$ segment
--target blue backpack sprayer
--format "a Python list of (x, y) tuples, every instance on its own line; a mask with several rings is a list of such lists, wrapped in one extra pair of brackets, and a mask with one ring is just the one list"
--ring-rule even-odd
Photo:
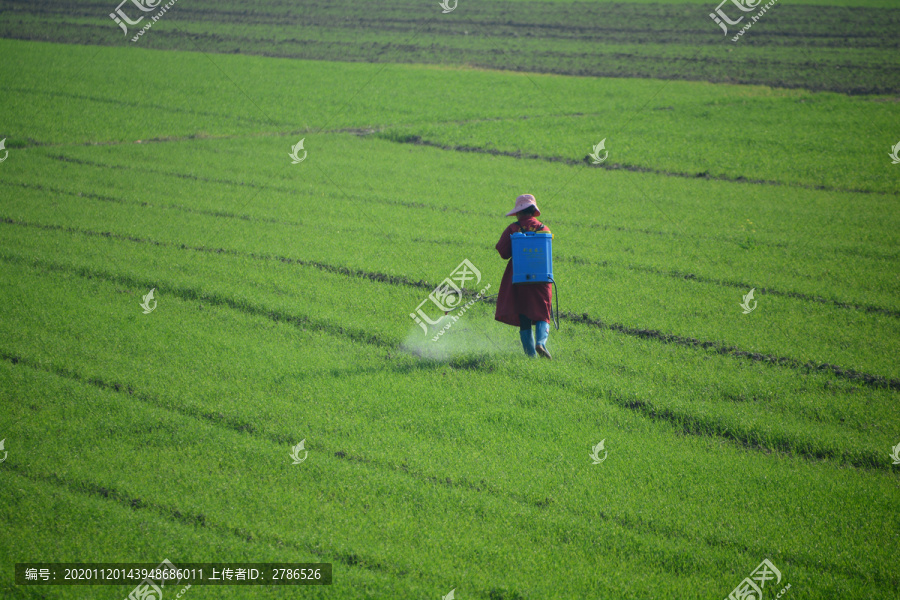
[(517, 232), (511, 234), (512, 260), (512, 284), (542, 283), (552, 283), (554, 287), (554, 295), (556, 299), (556, 317), (554, 321), (557, 331), (559, 327), (558, 292), (553, 276), (552, 259), (552, 234), (544, 232)]

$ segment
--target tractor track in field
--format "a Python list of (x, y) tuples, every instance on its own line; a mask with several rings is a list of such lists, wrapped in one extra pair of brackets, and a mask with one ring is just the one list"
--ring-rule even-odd
[(227, 114), (193, 110), (170, 104), (164, 105), (123, 100), (105, 97), (63, 92), (54, 90), (44, 90), (33, 88), (7, 88), (10, 92), (49, 96), (55, 98), (82, 100), (98, 103), (144, 110), (161, 111), (170, 113), (211, 117), (225, 121), (242, 121), (257, 125), (273, 125), (269, 120), (261, 120), (256, 118), (243, 116), (239, 113), (235, 114)]
[(826, 461), (865, 470), (891, 472), (890, 466), (881, 457), (881, 453), (871, 452), (848, 454), (838, 448), (830, 447), (818, 447), (808, 443), (798, 448), (798, 441), (785, 435), (778, 435), (766, 440), (761, 439), (767, 432), (735, 430), (733, 423), (726, 423), (704, 418), (658, 406), (648, 401), (637, 399), (626, 399), (607, 394), (607, 398), (617, 406), (639, 414), (648, 419), (669, 424), (684, 434), (701, 437), (714, 437), (726, 440), (753, 451), (771, 454), (775, 452), (788, 456), (794, 456), (813, 461)]
[[(423, 289), (432, 289), (435, 285), (423, 280), (413, 280), (404, 276), (398, 276), (327, 264), (320, 262), (274, 255), (243, 252), (232, 250), (159, 241), (150, 239), (107, 232), (88, 230), (65, 226), (30, 223), (0, 216), (0, 223), (25, 227), (30, 227), (45, 230), (79, 234), (91, 237), (99, 237), (174, 249), (188, 250), (203, 253), (225, 255), (264, 261), (276, 261), (282, 263), (315, 268), (322, 271), (394, 285), (403, 285)], [(142, 286), (148, 282), (139, 282)]]
[[(295, 193), (291, 188), (241, 181), (206, 177), (128, 165), (115, 165), (71, 157), (59, 154), (47, 154), (46, 158), (63, 162), (104, 169), (127, 169), (141, 172), (218, 184), (249, 187), (255, 189), (287, 193)], [(462, 208), (429, 205), (425, 203), (372, 197), (367, 197), (366, 202), (410, 208), (469, 215), (492, 219), (496, 218), (496, 214), (488, 211), (479, 211)], [(568, 227), (593, 229), (678, 238), (687, 236), (677, 231), (662, 231), (642, 228), (592, 223), (554, 218), (554, 222)], [(895, 260), (897, 256), (880, 253), (863, 254), (858, 251), (837, 248), (833, 251), (855, 257), (860, 257), (881, 260)], [(718, 243), (741, 244), (740, 240), (701, 235), (696, 235), (688, 239), (706, 240)], [(789, 249), (790, 245), (783, 242), (766, 242), (767, 246)], [(871, 191), (862, 193), (883, 194), (887, 193)], [(853, 192), (850, 190), (831, 190), (841, 192)], [(0, 184), (13, 185), (1, 181)], [(366, 136), (351, 130), (357, 135)], [(779, 185), (792, 185), (790, 184), (775, 183)], [(346, 197), (342, 194), (335, 197)], [(84, 145), (98, 145), (93, 143)]]
[[(900, 380), (862, 372), (827, 363), (805, 362), (794, 358), (741, 350), (739, 347), (716, 341), (703, 340), (655, 330), (605, 322), (591, 317), (586, 313), (578, 314), (567, 312), (560, 317), (569, 321), (644, 339), (692, 348), (711, 349), (722, 355), (789, 368), (803, 372), (822, 371), (831, 372), (834, 376), (875, 388), (900, 390)], [(108, 232), (100, 232), (56, 225), (33, 224), (0, 216), (0, 223), (11, 225), (72, 233), (93, 237), (100, 237), (210, 254), (219, 254), (265, 261), (274, 261), (308, 267), (332, 273), (394, 285), (402, 285), (423, 289), (432, 289), (433, 285), (423, 280), (415, 281), (409, 278), (293, 258), (163, 242)], [(235, 300), (230, 297), (206, 293), (199, 289), (176, 287), (168, 291), (186, 300), (202, 299), (214, 304), (222, 305), (251, 314), (348, 337), (354, 341), (393, 348), (394, 342), (366, 332), (304, 317), (298, 317), (282, 311), (274, 311)], [(95, 276), (127, 285), (148, 288), (158, 287), (158, 282), (136, 279), (83, 267), (65, 267), (37, 259), (37, 264), (44, 264), (51, 268), (70, 271), (86, 277)], [(482, 299), (487, 303), (495, 304), (495, 296)], [(474, 290), (464, 290), (466, 297), (475, 296)], [(0, 256), (3, 260), (22, 261), (14, 257)]]
[[(359, 343), (364, 343), (387, 348), (393, 348), (397, 345), (392, 341), (359, 329), (334, 324), (330, 322), (292, 314), (255, 305), (215, 293), (209, 293), (197, 288), (173, 286), (165, 289), (166, 291), (186, 301), (201, 300), (212, 305), (223, 306), (250, 315), (266, 318), (274, 322), (286, 322), (303, 330), (309, 329), (347, 338)], [(22, 264), (34, 264), (51, 271), (71, 273), (89, 279), (93, 277), (127, 286), (152, 288), (157, 287), (159, 283), (84, 267), (77, 267), (62, 265), (39, 259), (28, 259), (0, 254), (0, 260)]]
[[(761, 294), (784, 297), (833, 306), (839, 308), (900, 318), (900, 310), (862, 303), (849, 302), (798, 292), (780, 290), (776, 288), (763, 286), (750, 282), (720, 279), (676, 270), (665, 270), (646, 265), (613, 263), (613, 267), (617, 267), (682, 280), (686, 280), (743, 290), (754, 288)], [(174, 204), (170, 205), (156, 205), (141, 201), (131, 201), (115, 197), (88, 193), (74, 192), (35, 184), (0, 182), (0, 185), (15, 186), (68, 195), (74, 197), (134, 206), (166, 209), (219, 218), (237, 219), (249, 222), (258, 222), (276, 224), (291, 227), (301, 227), (304, 223), (218, 211), (198, 209)], [(557, 261), (606, 268), (610, 266), (609, 261), (592, 261), (574, 256), (556, 256)], [(667, 233), (632, 229), (613, 226), (600, 226), (602, 229), (665, 235)], [(419, 203), (405, 203), (397, 201), (385, 201), (389, 203), (408, 205), (412, 208), (432, 208)], [(430, 240), (418, 238), (412, 241), (431, 244), (446, 244), (444, 240)], [(73, 232), (84, 232), (88, 230), (72, 229)], [(558, 219), (557, 223), (567, 223)]]
[[(290, 188), (205, 177), (138, 167), (113, 165), (69, 157), (62, 155), (48, 155), (46, 158), (104, 169), (132, 169), (136, 171), (193, 180), (208, 183), (249, 187), (255, 189), (287, 193), (294, 193)], [(419, 202), (366, 197), (366, 201), (387, 206), (400, 206), (407, 208), (429, 210), (437, 212), (450, 212), (486, 218), (496, 218), (492, 212), (434, 206)], [(554, 219), (555, 223), (575, 228), (599, 229), (605, 231), (617, 231), (629, 234), (640, 234), (678, 238), (684, 235), (678, 232), (660, 231), (643, 228), (587, 223), (562, 219)], [(825, 299), (817, 300), (819, 297), (799, 292), (780, 292), (772, 288), (765, 288), (771, 290), (771, 294), (780, 294), (802, 299), (834, 304), (843, 308), (849, 307), (870, 312), (880, 312), (891, 315), (900, 311), (876, 306)], [(895, 260), (896, 256), (879, 253), (866, 253), (837, 247), (834, 251), (856, 258), (861, 256), (868, 259), (887, 260)], [(719, 243), (740, 244), (739, 240), (725, 239), (702, 235), (698, 235), (693, 238)], [(53, 189), (60, 193), (97, 199), (114, 199), (108, 196), (99, 196), (81, 192), (77, 193)], [(679, 279), (695, 279), (699, 281), (702, 276), (672, 270), (672, 276)], [(766, 245), (778, 248), (790, 248), (789, 243), (767, 242)], [(664, 274), (668, 272), (648, 267), (646, 272)], [(236, 214), (235, 218), (246, 220), (253, 220), (248, 216)], [(271, 220), (267, 222), (291, 225), (288, 221)], [(756, 285), (737, 282), (740, 287), (756, 287)], [(0, 182), (0, 185), (14, 185), (27, 186), (23, 183), (15, 184)], [(716, 279), (710, 278), (705, 282), (716, 283)], [(605, 267), (606, 263), (594, 263)]]
[[(551, 156), (467, 145), (450, 145), (425, 139), (418, 135), (400, 136), (381, 135), (387, 129), (399, 126), (387, 125), (375, 127), (350, 127), (324, 131), (306, 130), (265, 132), (256, 134), (208, 135), (193, 134), (186, 136), (174, 136), (133, 141), (121, 141), (81, 142), (76, 146), (114, 146), (138, 143), (159, 143), (204, 140), (220, 140), (271, 137), (286, 137), (299, 135), (348, 133), (360, 137), (374, 136), (381, 140), (398, 144), (407, 144), (433, 148), (445, 151), (488, 155), (527, 160), (531, 160), (612, 171), (624, 171), (685, 179), (715, 181), (730, 183), (796, 188), (818, 191), (894, 196), (889, 192), (856, 188), (849, 188), (750, 178), (743, 176), (712, 175), (707, 171), (694, 173), (669, 171), (646, 166), (611, 163), (593, 164), (587, 155), (580, 160), (562, 156)], [(204, 180), (198, 176), (124, 165), (113, 165), (51, 153), (47, 158), (87, 166), (102, 168), (132, 169), (171, 176)], [(584, 113), (572, 113), (562, 115), (528, 116), (452, 121), (441, 121), (436, 124), (515, 120), (533, 118), (558, 118), (580, 116), (590, 116)], [(33, 141), (21, 147), (67, 147), (73, 144), (52, 144)], [(267, 186), (219, 180), (210, 181), (264, 188)]]
[[(40, 361), (0, 349), (0, 360), (50, 374), (67, 380), (94, 387), (106, 391), (124, 395), (158, 409), (172, 412), (237, 434), (246, 434), (265, 439), (279, 446), (289, 446), (297, 440), (293, 434), (279, 434), (262, 432), (251, 422), (217, 412), (205, 412), (201, 410), (167, 403), (155, 395), (137, 390), (129, 384), (119, 381), (107, 380), (95, 375), (84, 376), (57, 363)], [(426, 483), (464, 489), (480, 493), (484, 492), (499, 497), (503, 497), (537, 508), (544, 508), (550, 504), (545, 498), (536, 498), (514, 492), (507, 492), (493, 486), (482, 479), (475, 483), (465, 478), (455, 480), (410, 469), (406, 463), (392, 463), (360, 456), (356, 456), (332, 447), (323, 446), (320, 441), (315, 449), (339, 459), (393, 472), (401, 472), (406, 476)], [(441, 369), (445, 367), (435, 363), (433, 369)]]
[(257, 217), (215, 210), (205, 210), (177, 204), (154, 204), (146, 201), (128, 200), (121, 198), (91, 193), (74, 192), (46, 186), (40, 184), (24, 183), (0, 182), (1, 185), (31, 189), (74, 197), (129, 206), (146, 207), (173, 210), (190, 214), (195, 214), (217, 218), (224, 218), (235, 219), (250, 222), (256, 222), (283, 225), (294, 227), (303, 227), (303, 223), (299, 221), (295, 222), (263, 217)]
[[(588, 156), (578, 160), (566, 157), (550, 156), (466, 145), (448, 145), (424, 139), (417, 135), (400, 138), (378, 134), (394, 125), (374, 127), (350, 127), (324, 131), (306, 130), (218, 136), (195, 135), (155, 138), (137, 141), (84, 142), (78, 146), (111, 146), (138, 143), (154, 143), (177, 142), (213, 139), (244, 139), (248, 137), (283, 137), (313, 134), (333, 134), (346, 133), (362, 137), (373, 135), (382, 140), (399, 144), (419, 145), (454, 152), (482, 154), (527, 160), (531, 160), (615, 171), (624, 171), (678, 178), (785, 187), (844, 193), (893, 195), (882, 191), (806, 184), (773, 180), (754, 179), (743, 176), (712, 175), (707, 171), (695, 173), (677, 172), (636, 165), (613, 163), (592, 164)], [(182, 174), (137, 167), (108, 165), (103, 163), (59, 155), (47, 155), (51, 159), (100, 168), (129, 168), (177, 177), (198, 177)], [(589, 116), (584, 113), (573, 113), (561, 115), (511, 117), (438, 122), (438, 124), (515, 120), (538, 118)], [(65, 147), (71, 144), (51, 144), (33, 143), (24, 147)], [(233, 182), (234, 185), (248, 185), (241, 182)], [(224, 183), (228, 180), (212, 180)]]
[[(319, 543), (313, 545), (287, 541), (273, 535), (261, 536), (246, 528), (223, 525), (209, 518), (202, 512), (189, 513), (172, 506), (147, 501), (132, 494), (86, 480), (79, 480), (57, 474), (36, 474), (27, 472), (13, 462), (10, 467), (15, 473), (32, 481), (43, 482), (65, 488), (74, 493), (103, 498), (134, 511), (148, 510), (170, 521), (188, 526), (205, 528), (218, 533), (234, 536), (246, 543), (268, 543), (308, 552), (318, 556), (333, 557), (342, 564), (405, 576), (410, 572), (388, 566), (378, 560), (369, 560), (354, 553), (323, 549)], [(153, 395), (138, 391), (126, 384), (105, 380), (97, 376), (83, 376), (58, 364), (30, 359), (0, 349), (0, 360), (113, 393), (122, 394), (151, 406), (237, 433), (265, 439), (279, 446), (292, 444), (295, 440), (293, 434), (260, 433), (251, 423), (217, 413), (209, 413), (167, 403)], [(336, 459), (358, 463), (377, 470), (403, 475), (423, 484), (435, 485), (503, 498), (543, 512), (555, 502), (550, 493), (533, 496), (524, 492), (506, 491), (482, 479), (473, 482), (464, 477), (455, 479), (410, 469), (406, 463), (395, 463), (352, 455), (342, 450), (324, 447), (316, 447)], [(601, 513), (599, 518), (630, 531), (652, 534), (661, 538), (700, 542), (710, 547), (747, 550), (745, 542), (723, 539), (710, 535), (700, 538), (689, 532), (643, 519), (638, 515)], [(842, 573), (850, 578), (863, 578), (861, 573), (836, 564), (824, 565), (819, 560), (814, 563), (802, 556), (795, 556), (792, 562), (813, 568)], [(750, 449), (772, 453), (772, 449), (729, 436), (724, 436)], [(620, 407), (634, 409), (640, 401), (624, 401), (607, 393), (606, 397)], [(709, 435), (708, 428), (701, 433), (684, 427), (682, 418), (676, 422), (688, 433), (694, 435)], [(659, 419), (656, 409), (650, 409), (645, 417)], [(877, 581), (888, 582), (885, 578), (875, 577)], [(790, 455), (796, 453), (775, 450)], [(756, 547), (756, 555), (763, 550)], [(836, 458), (830, 455), (822, 458)]]
[[(125, 146), (133, 144), (168, 143), (177, 143), (210, 140), (245, 140), (251, 138), (284, 137), (290, 138), (299, 135), (320, 135), (351, 134), (361, 138), (381, 133), (388, 129), (416, 127), (422, 123), (392, 123), (383, 125), (365, 126), (354, 126), (323, 130), (308, 127), (294, 130), (250, 131), (242, 133), (218, 134), (195, 133), (186, 135), (175, 135), (149, 138), (138, 140), (97, 140), (77, 142), (46, 142), (28, 138), (24, 144), (20, 138), (15, 148), (19, 149), (32, 148), (53, 148), (111, 146)], [(430, 125), (462, 125), (493, 122), (518, 121), (532, 119), (586, 117), (602, 116), (602, 113), (591, 113), (574, 112), (557, 114), (550, 113), (543, 115), (525, 115), (430, 121)], [(47, 157), (72, 162), (80, 160), (59, 155)], [(378, 140), (393, 141), (391, 138), (378, 136)], [(99, 166), (103, 163), (85, 163), (91, 166)], [(209, 116), (220, 116), (212, 113)], [(267, 126), (273, 123), (265, 122)]]
[(863, 384), (870, 387), (894, 390), (900, 390), (900, 380), (870, 374), (827, 363), (819, 363), (810, 361), (804, 362), (794, 358), (754, 352), (745, 351), (736, 346), (717, 341), (700, 340), (696, 338), (666, 333), (658, 330), (633, 327), (615, 323), (606, 323), (599, 319), (592, 318), (586, 312), (579, 315), (569, 311), (560, 315), (573, 322), (587, 325), (600, 329), (614, 331), (635, 337), (688, 347), (714, 350), (718, 354), (759, 362), (786, 367), (808, 373), (815, 371), (831, 372), (837, 377)]
[[(714, 278), (675, 270), (663, 270), (651, 266), (613, 263), (613, 268), (622, 268), (680, 280), (686, 280), (743, 290), (754, 288), (761, 294), (829, 305), (839, 308), (900, 318), (900, 310), (866, 304), (847, 302), (799, 292), (784, 291), (747, 282)], [(428, 289), (432, 285), (424, 280), (413, 281), (403, 276), (386, 275), (363, 270), (332, 266), (324, 263), (286, 257), (256, 254), (198, 246), (187, 247), (183, 244), (170, 243), (106, 232), (67, 227), (62, 231), (87, 235), (107, 237), (129, 241), (170, 247), (220, 253), (224, 252), (237, 256), (244, 256), (265, 260), (277, 260), (283, 262), (294, 262), (303, 266), (311, 266), (350, 276), (370, 278), (374, 281), (387, 281), (383, 277), (393, 278), (387, 283), (395, 283)], [(141, 206), (152, 206), (220, 218), (230, 218), (300, 227), (303, 223), (252, 217), (248, 215), (238, 215), (221, 211), (207, 211), (174, 205), (151, 205), (145, 202), (123, 200), (112, 197), (45, 188), (36, 184), (9, 184), (0, 181), (0, 185), (18, 185), (85, 198)], [(608, 261), (592, 261), (574, 256), (569, 257), (557, 255), (556, 261), (605, 268), (611, 267)], [(31, 227), (57, 227), (24, 222), (0, 218), (0, 222)], [(444, 240), (427, 240), (419, 238), (420, 243), (445, 245)], [(367, 235), (380, 236), (391, 239), (390, 235), (371, 233)]]
[(38, 474), (26, 471), (13, 463), (6, 468), (20, 476), (37, 483), (46, 483), (73, 493), (106, 500), (133, 511), (147, 510), (168, 521), (191, 527), (199, 527), (218, 534), (232, 536), (246, 543), (261, 543), (302, 552), (334, 560), (348, 566), (354, 566), (377, 572), (387, 572), (394, 576), (407, 576), (408, 571), (386, 566), (381, 561), (368, 559), (357, 554), (325, 549), (319, 544), (302, 543), (284, 539), (271, 534), (261, 535), (245, 528), (228, 526), (214, 521), (201, 512), (189, 513), (172, 506), (148, 501), (111, 487), (60, 475), (56, 473)]
[(812, 190), (851, 193), (892, 195), (880, 191), (805, 184), (748, 178), (743, 176), (731, 177), (723, 175), (711, 175), (708, 171), (697, 173), (675, 172), (647, 167), (614, 163), (592, 164), (590, 158), (586, 156), (580, 160), (563, 157), (548, 156), (530, 153), (515, 152), (467, 145), (448, 145), (424, 139), (416, 134), (401, 139), (385, 137), (380, 138), (402, 144), (409, 144), (430, 147), (446, 151), (482, 154), (528, 160), (536, 160), (544, 162), (565, 164), (571, 166), (583, 166), (612, 171), (622, 170), (631, 172), (651, 174), (677, 178), (695, 179), (759, 185), (793, 187)]
[[(889, 192), (828, 186), (764, 179), (755, 179), (742, 176), (712, 175), (707, 171), (692, 173), (670, 171), (637, 165), (613, 163), (592, 164), (588, 155), (579, 160), (562, 156), (551, 156), (461, 144), (455, 146), (424, 139), (416, 134), (399, 138), (379, 134), (391, 126), (373, 128), (361, 127), (348, 127), (319, 132), (301, 130), (288, 132), (270, 132), (253, 135), (248, 134), (217, 136), (193, 135), (177, 137), (152, 138), (136, 141), (82, 142), (77, 146), (114, 146), (139, 143), (179, 142), (212, 139), (243, 139), (247, 137), (282, 137), (320, 133), (328, 134), (347, 133), (361, 137), (373, 135), (379, 139), (397, 144), (407, 144), (432, 148), (449, 152), (456, 152), (513, 158), (521, 160), (531, 160), (612, 171), (624, 171), (675, 178), (782, 187), (796, 188), (817, 191), (853, 194), (870, 194), (895, 196)], [(92, 167), (112, 169), (129, 169), (176, 177), (236, 185), (245, 185), (266, 189), (268, 186), (214, 179), (205, 179), (198, 176), (127, 165), (114, 165), (57, 154), (48, 154), (46, 158)], [(45, 144), (36, 142), (23, 147), (64, 147), (72, 144)], [(574, 113), (566, 116), (578, 116), (582, 113)], [(543, 117), (515, 117), (519, 119)], [(440, 123), (452, 123), (458, 121), (443, 121)], [(505, 118), (487, 120), (507, 120)]]
[[(50, 374), (71, 381), (113, 393), (122, 394), (151, 406), (237, 433), (246, 434), (265, 439), (279, 446), (288, 446), (295, 441), (294, 435), (263, 434), (250, 423), (218, 413), (208, 413), (166, 403), (153, 395), (138, 391), (129, 385), (118, 382), (107, 381), (97, 376), (86, 377), (57, 364), (24, 358), (17, 354), (0, 350), (0, 360)], [(553, 500), (545, 495), (531, 496), (513, 491), (506, 491), (484, 480), (472, 481), (464, 477), (455, 479), (413, 470), (405, 463), (393, 463), (349, 454), (345, 451), (324, 447), (319, 443), (316, 449), (332, 456), (336, 459), (352, 462), (383, 471), (402, 474), (421, 483), (459, 489), (514, 501), (520, 504), (543, 510), (552, 504)], [(205, 527), (217, 527), (204, 514), (186, 515), (176, 509), (147, 502), (131, 495), (86, 482), (85, 488), (74, 491), (97, 495), (123, 504), (134, 510), (151, 509), (165, 517), (183, 524)], [(242, 529), (230, 529), (219, 526), (220, 531), (235, 534), (248, 543), (259, 538)], [(604, 515), (605, 519), (613, 521), (628, 529), (634, 529), (634, 525), (625, 520)], [(661, 536), (674, 535), (670, 532), (661, 533), (648, 527), (644, 529)], [(302, 548), (319, 555), (328, 554), (320, 549)], [(674, 537), (689, 538), (687, 534), (675, 532)], [(18, 469), (23, 476), (30, 476)]]
[[(676, 270), (664, 270), (644, 265), (623, 265), (626, 269), (656, 274), (677, 279), (681, 279), (744, 290), (754, 289), (761, 294), (782, 297), (791, 298), (833, 306), (838, 308), (856, 310), (868, 313), (884, 315), (900, 319), (900, 310), (868, 304), (846, 302), (798, 292), (780, 290), (769, 287), (759, 287), (755, 284), (746, 282), (708, 277)], [(591, 264), (599, 266), (606, 266), (605, 262), (599, 263), (578, 259), (562, 257), (563, 261)]]
[(61, 161), (67, 163), (106, 169), (129, 170), (156, 174), (202, 182), (207, 183), (219, 183), (229, 185), (253, 188), (254, 189), (267, 189), (267, 186), (257, 184), (250, 182), (241, 182), (230, 180), (223, 180), (182, 173), (175, 173), (167, 171), (139, 167), (135, 167), (128, 165), (110, 165), (102, 163), (60, 155), (54, 155), (48, 154), (47, 158)]

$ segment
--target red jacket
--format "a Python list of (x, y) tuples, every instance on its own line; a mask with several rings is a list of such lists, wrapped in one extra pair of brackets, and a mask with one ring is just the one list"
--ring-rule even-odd
[(512, 284), (512, 264), (511, 234), (520, 231), (537, 231), (549, 233), (549, 229), (533, 217), (525, 217), (510, 225), (505, 229), (496, 245), (496, 249), (502, 258), (508, 261), (499, 289), (495, 316), (496, 320), (516, 327), (520, 325), (519, 315), (523, 314), (533, 321), (551, 321), (551, 310), (552, 288), (550, 283), (534, 283)]

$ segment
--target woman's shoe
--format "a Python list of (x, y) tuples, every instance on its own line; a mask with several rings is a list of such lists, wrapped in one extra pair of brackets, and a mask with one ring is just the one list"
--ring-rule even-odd
[(549, 332), (550, 324), (545, 321), (537, 321), (535, 324), (536, 350), (537, 354), (540, 354), (541, 356), (552, 360), (552, 357), (546, 348), (546, 343), (549, 336)]

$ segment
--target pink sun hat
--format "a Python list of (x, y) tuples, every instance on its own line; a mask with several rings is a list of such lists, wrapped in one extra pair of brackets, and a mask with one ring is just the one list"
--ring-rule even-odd
[(518, 196), (514, 209), (506, 214), (505, 216), (511, 216), (533, 205), (536, 210), (535, 216), (540, 216), (541, 213), (537, 206), (534, 196), (530, 194), (525, 194)]

